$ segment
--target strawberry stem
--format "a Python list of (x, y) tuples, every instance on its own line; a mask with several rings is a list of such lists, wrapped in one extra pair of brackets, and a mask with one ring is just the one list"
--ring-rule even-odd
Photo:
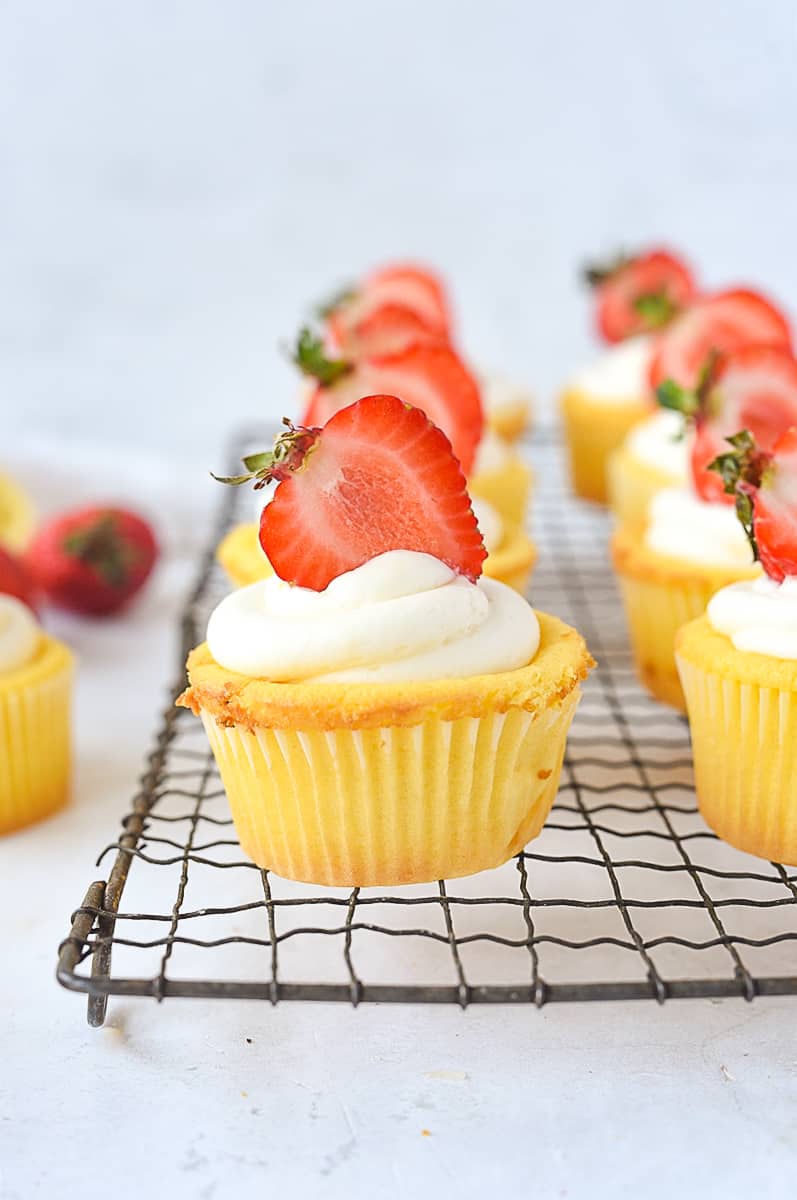
[(254, 480), (255, 491), (261, 489), (268, 483), (274, 481), (281, 482), (303, 467), (321, 432), (320, 428), (308, 428), (294, 425), (289, 418), (282, 418), (287, 430), (278, 435), (271, 450), (245, 456), (242, 461), (247, 473), (224, 477), (210, 473), (216, 481), (229, 485), (238, 486)]
[(582, 278), (590, 288), (596, 288), (605, 282), (632, 261), (631, 257), (621, 251), (616, 254), (613, 259), (603, 263), (587, 263), (582, 270)]
[(679, 310), (677, 306), (666, 291), (639, 294), (633, 299), (632, 306), (636, 313), (643, 319), (646, 329), (653, 330), (660, 329), (670, 322)]
[(326, 320), (331, 316), (340, 308), (352, 302), (357, 297), (357, 291), (354, 285), (348, 285), (340, 289), (330, 297), (328, 300), (317, 306), (315, 311), (318, 318), (322, 320)]
[(322, 339), (305, 326), (300, 331), (292, 358), (303, 374), (315, 378), (321, 386), (328, 387), (353, 370), (353, 364), (343, 359), (332, 359), (327, 356)]
[(137, 550), (124, 540), (119, 532), (117, 519), (113, 513), (104, 513), (89, 526), (71, 533), (64, 539), (63, 548), (66, 554), (94, 568), (111, 587), (124, 587), (131, 569), (139, 556)]
[(735, 497), (736, 514), (745, 531), (752, 549), (754, 561), (759, 561), (759, 552), (754, 530), (754, 497), (761, 485), (764, 472), (772, 460), (772, 455), (759, 449), (753, 436), (748, 430), (744, 430), (726, 439), (733, 449), (718, 456), (708, 465), (708, 469), (718, 473), (722, 476), (725, 493)]

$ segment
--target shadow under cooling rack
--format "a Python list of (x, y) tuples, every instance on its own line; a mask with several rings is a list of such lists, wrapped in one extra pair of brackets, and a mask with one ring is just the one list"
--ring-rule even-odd
[[(608, 522), (605, 514), (573, 501), (566, 492), (558, 443), (543, 431), (530, 449), (537, 477), (532, 526), (540, 553), (530, 592), (534, 605), (570, 620), (585, 636), (600, 665), (588, 682), (571, 732), (558, 799), (541, 836), (505, 866), (467, 879), (394, 889), (320, 889), (283, 880), (242, 858), (217, 771), (198, 720), (169, 703), (121, 834), (99, 856), (111, 874), (90, 886), (59, 953), (58, 978), (65, 987), (89, 994), (89, 1022), (102, 1024), (109, 995), (228, 998), (446, 1003), (522, 1003), (614, 999), (797, 994), (797, 872), (734, 851), (709, 832), (696, 811), (687, 725), (681, 718), (647, 698), (635, 680), (618, 596), (607, 556)], [(227, 588), (212, 551), (227, 527), (248, 515), (250, 497), (226, 488), (218, 520), (182, 620), (183, 650), (201, 640), (208, 613)], [(234, 460), (261, 434), (236, 440)]]

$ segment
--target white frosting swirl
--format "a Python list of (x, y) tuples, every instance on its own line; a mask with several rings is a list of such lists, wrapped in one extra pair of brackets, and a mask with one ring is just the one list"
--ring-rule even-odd
[(539, 644), (539, 625), (533, 608), (507, 585), (482, 577), (475, 585), (429, 554), (397, 549), (381, 555), (334, 579), (322, 593), (294, 586), (274, 576), (232, 593), (219, 604), (208, 622), (207, 639), (212, 658), (228, 670), (277, 682), (373, 682), (418, 681), (504, 672), (525, 666), (534, 658)]
[(579, 370), (571, 377), (570, 386), (591, 396), (619, 404), (637, 402), (649, 395), (648, 368), (650, 363), (652, 340), (648, 334), (622, 341), (607, 351), (599, 358)]
[(5, 594), (0, 594), (0, 674), (12, 672), (27, 665), (34, 656), (39, 640), (39, 627), (31, 610), (21, 601), (15, 597)]
[(686, 484), (689, 478), (689, 458), (691, 438), (686, 431), (683, 415), (670, 410), (662, 409), (635, 425), (626, 438), (625, 447), (633, 457), (646, 466), (657, 469), (671, 476), (674, 483)]
[(470, 502), (477, 520), (487, 552), (491, 554), (498, 550), (503, 541), (504, 533), (504, 524), (500, 513), (487, 501), (479, 497), (473, 497)]
[(485, 429), (477, 448), (472, 469), (471, 476), (475, 476), (483, 472), (503, 469), (514, 456), (514, 452), (507, 442), (490, 429)]
[(478, 373), (483, 408), (488, 414), (507, 407), (513, 407), (517, 405), (530, 406), (531, 402), (530, 392), (521, 385), (501, 373), (489, 371), (482, 371)]
[(779, 584), (764, 575), (756, 579), (735, 583), (720, 590), (710, 601), (707, 610), (709, 621), (715, 630), (728, 636), (737, 650), (762, 654), (781, 659), (797, 660), (797, 576), (788, 577)]
[(650, 550), (669, 557), (711, 566), (744, 567), (753, 565), (752, 551), (743, 529), (737, 519), (733, 505), (704, 502), (687, 489), (671, 488), (660, 490), (652, 499), (649, 508), (649, 519), (644, 541)]

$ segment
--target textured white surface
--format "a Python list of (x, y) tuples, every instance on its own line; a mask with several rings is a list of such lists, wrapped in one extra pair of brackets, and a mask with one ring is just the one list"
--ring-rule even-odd
[[(296, 385), (273, 345), (291, 334), (312, 297), (388, 252), (428, 255), (451, 274), (469, 352), (533, 383), (545, 395), (591, 348), (575, 268), (583, 256), (660, 235), (693, 250), (709, 283), (759, 279), (794, 308), (797, 298), (792, 257), (783, 251), (793, 223), (797, 170), (793, 151), (795, 19), (792, 3), (557, 4), (289, 4), (224, 3), (33, 5), (17, 0), (0, 8), (0, 219), (3, 287), (0, 291), (0, 458), (10, 430), (24, 433), (30, 461), (41, 461), (43, 433), (61, 437), (59, 474), (85, 495), (97, 487), (90, 462), (66, 454), (74, 434), (153, 454), (129, 461), (122, 495), (144, 488), (155, 502), (175, 477), (181, 490), (167, 521), (175, 553), (192, 541), (192, 471), (198, 482), (232, 421), (291, 408)], [(797, 1068), (793, 1001), (737, 1001), (480, 1010), (361, 1009), (112, 1002), (110, 1027), (96, 1033), (83, 1026), (83, 1001), (58, 992), (52, 980), (55, 947), (130, 794), (173, 663), (172, 626), (187, 575), (179, 558), (128, 619), (102, 626), (61, 623), (80, 653), (77, 805), (66, 815), (0, 844), (3, 962), (0, 983), (0, 1198), (112, 1194), (118, 1197), (376, 1196), (783, 1196), (797, 1161)], [(109, 676), (121, 699), (108, 704)]]

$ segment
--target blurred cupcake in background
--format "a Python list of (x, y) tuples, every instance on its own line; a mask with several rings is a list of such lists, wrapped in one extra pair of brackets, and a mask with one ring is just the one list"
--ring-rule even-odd
[(594, 291), (597, 332), (612, 349), (573, 374), (563, 390), (560, 403), (573, 489), (578, 497), (606, 504), (608, 497), (607, 466), (610, 455), (621, 445), (631, 429), (653, 413), (654, 403), (650, 373), (655, 347), (654, 334), (670, 322), (694, 300), (696, 289), (691, 270), (681, 258), (658, 248), (630, 257), (621, 257), (605, 267), (588, 267), (585, 277)]
[(25, 490), (8, 475), (0, 472), (0, 545), (14, 552), (18, 553), (25, 549), (34, 532), (36, 524), (36, 512), (33, 502)]

